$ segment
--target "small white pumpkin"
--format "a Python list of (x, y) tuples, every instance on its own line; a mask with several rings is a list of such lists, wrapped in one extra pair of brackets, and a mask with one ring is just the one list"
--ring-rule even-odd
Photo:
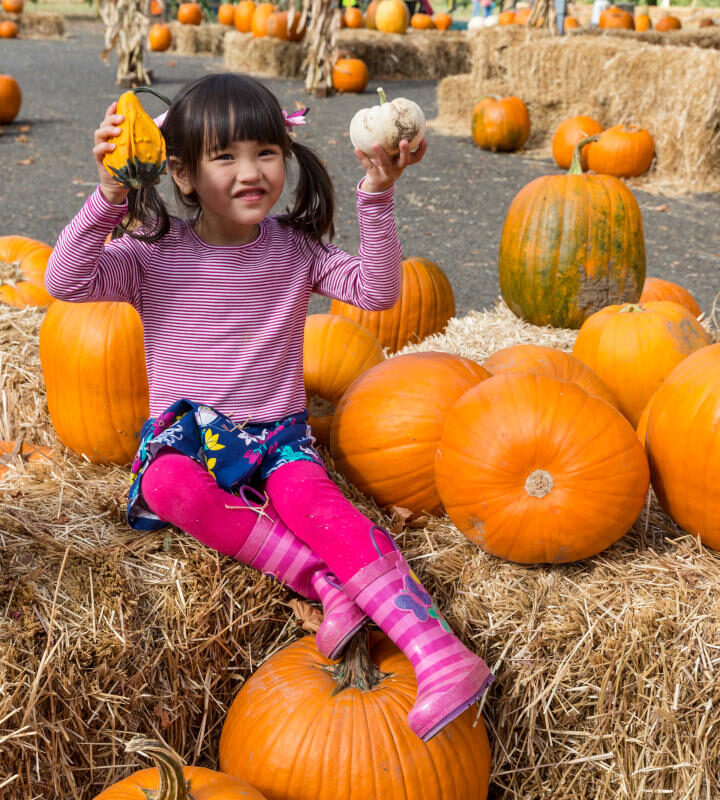
[(384, 90), (378, 87), (380, 105), (362, 109), (355, 114), (350, 124), (349, 133), (352, 144), (369, 156), (373, 156), (372, 145), (378, 143), (390, 157), (399, 153), (399, 142), (405, 138), (409, 143), (411, 152), (417, 148), (425, 136), (426, 124), (422, 109), (414, 102), (405, 98), (398, 98), (388, 103)]

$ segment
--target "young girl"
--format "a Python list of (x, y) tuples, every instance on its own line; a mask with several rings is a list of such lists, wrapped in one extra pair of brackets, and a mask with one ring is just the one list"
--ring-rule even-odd
[[(423, 159), (425, 142), (412, 154), (405, 140), (394, 160), (375, 144), (373, 157), (354, 151), (366, 172), (357, 190), (360, 254), (357, 258), (322, 240), (333, 235), (334, 194), (331, 180), (317, 154), (288, 135), (298, 115), (287, 115), (264, 85), (244, 75), (218, 74), (200, 78), (177, 93), (161, 126), (176, 196), (188, 212), (186, 219), (170, 217), (154, 188), (129, 193), (106, 172), (101, 159), (112, 150), (123, 120), (112, 103), (94, 137), (100, 185), (60, 236), (47, 268), (46, 285), (52, 296), (71, 302), (125, 301), (137, 308), (143, 323), (151, 418), (143, 425), (127, 510), (128, 524), (139, 530), (157, 530), (170, 522), (212, 548), (277, 577), (300, 594), (323, 603), (324, 622), (316, 638), (320, 651), (333, 659), (369, 616), (410, 658), (418, 678), (417, 700), (408, 717), (412, 730), (426, 741), (480, 697), (493, 677), (484, 663), (454, 636), (387, 533), (353, 507), (327, 475), (308, 426), (303, 377), (303, 332), (310, 294), (314, 292), (368, 309), (390, 308), (400, 295), (401, 251), (393, 216), (393, 185), (406, 167)], [(282, 194), (289, 159), (294, 158), (298, 174), (293, 207), (277, 217), (268, 215)], [(108, 234), (129, 213), (142, 227), (105, 244)]]

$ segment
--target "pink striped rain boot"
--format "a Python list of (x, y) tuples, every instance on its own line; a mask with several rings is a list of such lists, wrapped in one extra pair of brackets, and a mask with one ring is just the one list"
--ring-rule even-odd
[(367, 617), (355, 603), (347, 596), (325, 563), (282, 522), (267, 496), (245, 485), (239, 491), (239, 495), (251, 510), (257, 509), (258, 520), (235, 558), (240, 561), (273, 576), (301, 595), (312, 600), (320, 600), (323, 607), (323, 621), (315, 637), (318, 651), (330, 660), (338, 658), (349, 639), (368, 621)]
[[(391, 536), (379, 526), (373, 525), (369, 533), (380, 557), (356, 573), (343, 587), (346, 593), (386, 634), (404, 653), (412, 663), (417, 679), (416, 701), (408, 716), (410, 728), (426, 742), (481, 697), (494, 677), (484, 662), (457, 639), (408, 565)], [(382, 554), (375, 540), (376, 530), (385, 535), (394, 548), (390, 553)]]

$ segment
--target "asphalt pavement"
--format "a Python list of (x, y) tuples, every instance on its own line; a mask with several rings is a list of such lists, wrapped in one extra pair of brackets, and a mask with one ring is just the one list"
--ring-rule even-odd
[[(115, 84), (116, 59), (102, 62), (103, 28), (100, 22), (69, 19), (65, 40), (0, 40), (0, 73), (12, 74), (23, 88), (23, 103), (19, 116), (0, 136), (0, 235), (21, 234), (52, 243), (97, 183), (97, 173), (92, 154), (92, 135), (109, 104), (122, 92)], [(498, 296), (497, 251), (506, 210), (517, 191), (536, 176), (560, 172), (551, 160), (487, 153), (476, 148), (470, 138), (444, 136), (428, 132), (428, 153), (422, 163), (407, 170), (396, 185), (396, 216), (405, 255), (429, 257), (446, 271), (454, 288), (458, 315), (491, 306)], [(707, 313), (720, 289), (720, 193), (686, 198), (671, 198), (634, 191), (642, 210), (647, 248), (648, 274), (680, 282), (693, 293)], [(319, 98), (307, 96), (301, 80), (263, 79), (287, 110), (309, 105), (308, 124), (297, 130), (300, 140), (316, 149), (325, 160), (337, 190), (336, 244), (356, 253), (358, 242), (354, 189), (363, 172), (353, 154), (346, 129), (356, 110), (376, 103), (377, 82), (371, 82), (365, 93)], [(154, 74), (154, 88), (171, 97), (183, 84), (204, 74), (223, 70), (222, 57), (149, 53), (149, 65)], [(437, 115), (436, 81), (383, 81), (389, 97), (408, 96), (421, 106), (429, 120)], [(141, 98), (149, 112), (161, 113), (162, 103), (146, 94)], [(318, 313), (329, 308), (326, 298), (313, 298), (310, 310)], [(170, 198), (169, 178), (164, 177), (163, 194)]]

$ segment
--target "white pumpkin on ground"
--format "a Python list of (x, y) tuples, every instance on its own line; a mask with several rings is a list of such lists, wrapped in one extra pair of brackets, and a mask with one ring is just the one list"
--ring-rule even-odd
[(416, 103), (406, 98), (396, 98), (388, 103), (384, 90), (378, 87), (380, 104), (369, 108), (360, 109), (351, 120), (349, 131), (351, 141), (354, 147), (360, 149), (369, 156), (373, 156), (372, 145), (378, 143), (389, 156), (399, 154), (399, 142), (405, 138), (409, 143), (411, 152), (417, 148), (425, 136), (426, 124), (423, 111)]

